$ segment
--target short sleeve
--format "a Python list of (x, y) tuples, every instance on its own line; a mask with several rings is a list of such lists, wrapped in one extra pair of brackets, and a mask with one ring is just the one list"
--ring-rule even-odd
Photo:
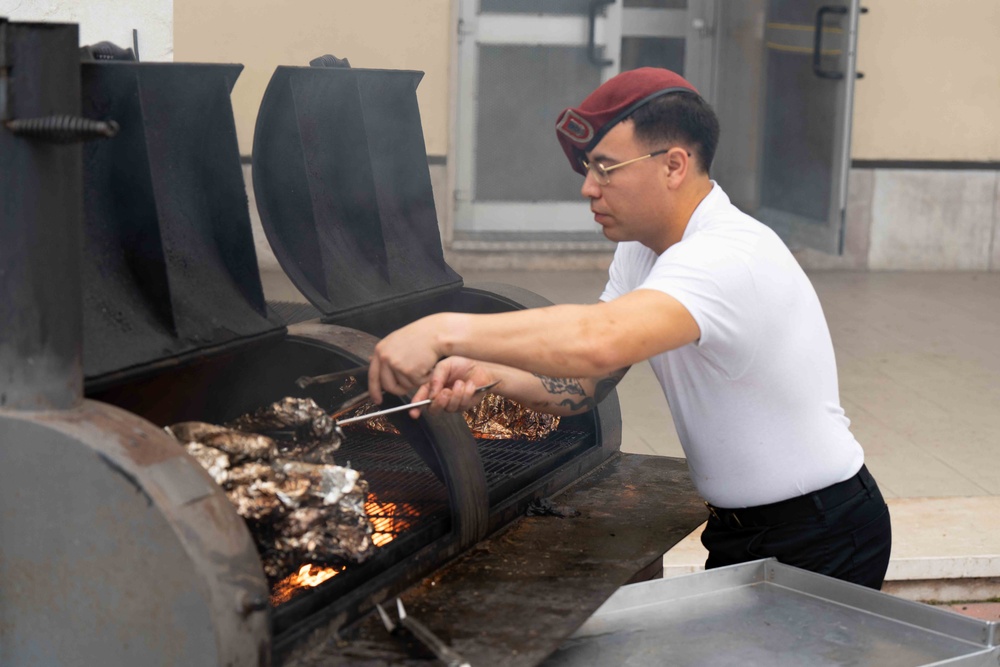
[(712, 238), (713, 234), (705, 233), (669, 249), (658, 258), (652, 269), (638, 288), (659, 290), (678, 300), (688, 311), (698, 324), (701, 334), (696, 344), (710, 361), (723, 368), (727, 376), (735, 377), (741, 374), (752, 359), (759, 338), (761, 313), (752, 272), (743, 253), (734, 251)]
[(609, 302), (635, 289), (642, 280), (649, 272), (654, 264), (656, 257), (654, 253), (640, 244), (633, 242), (619, 243), (609, 269), (609, 279), (600, 297), (600, 301)]

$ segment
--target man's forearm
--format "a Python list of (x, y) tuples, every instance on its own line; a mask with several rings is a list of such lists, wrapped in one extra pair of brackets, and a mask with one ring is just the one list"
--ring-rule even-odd
[(601, 349), (600, 341), (605, 337), (604, 330), (607, 325), (591, 311), (595, 306), (561, 305), (543, 308), (488, 315), (472, 315), (460, 313), (446, 313), (436, 316), (441, 318), (437, 331), (442, 356), (458, 355), (492, 362), (551, 377), (596, 377), (606, 375), (622, 365), (614, 363), (618, 356), (609, 349)]
[(628, 370), (628, 366), (600, 378), (555, 378), (489, 363), (493, 375), (502, 381), (498, 388), (501, 394), (533, 410), (563, 416), (578, 414), (593, 409), (611, 392)]
[(454, 356), (495, 363), (548, 377), (603, 378), (637, 362), (697, 340), (700, 334), (697, 323), (680, 302), (666, 294), (655, 290), (638, 289), (610, 302), (588, 305), (565, 305), (493, 314), (440, 313), (420, 319), (385, 337), (376, 345), (369, 369), (369, 388), (375, 402), (381, 401), (383, 390), (401, 394), (414, 390), (429, 380), (433, 370), (442, 358)]
[(681, 303), (660, 291), (639, 289), (610, 302), (587, 305), (561, 305), (503, 313), (482, 315), (447, 313), (431, 316), (435, 320), (429, 328), (434, 334), (439, 357), (458, 355), (497, 363), (552, 377), (605, 377), (619, 369), (696, 340), (700, 334), (697, 324)]

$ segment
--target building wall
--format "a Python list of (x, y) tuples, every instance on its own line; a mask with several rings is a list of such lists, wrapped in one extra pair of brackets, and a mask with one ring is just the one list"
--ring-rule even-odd
[[(244, 63), (245, 69), (232, 95), (242, 151), (249, 153), (257, 107), (273, 68), (279, 64), (304, 64), (324, 52), (349, 58), (354, 66), (421, 70), (427, 73), (418, 90), (428, 154), (442, 156), (448, 154), (451, 54), (453, 38), (452, 0), (308, 1), (281, 5), (263, 0), (97, 0), (84, 3), (77, 0), (0, 0), (0, 14), (13, 20), (68, 21), (81, 23), (81, 45), (106, 40), (130, 47), (133, 27), (138, 30), (141, 59)], [(851, 156), (856, 160), (943, 161), (1000, 162), (1000, 124), (995, 120), (1000, 101), (1000, 54), (1000, 4), (994, 0), (882, 0), (866, 3), (871, 10), (860, 18), (858, 68), (867, 75), (857, 83)]]
[(380, 0), (372, 3), (353, 0), (302, 0), (290, 3), (279, 3), (267, 0), (174, 0), (175, 47), (178, 60), (194, 62), (237, 62), (246, 66), (231, 95), (242, 154), (251, 154), (253, 129), (260, 100), (276, 65), (308, 66), (309, 61), (326, 53), (348, 59), (353, 67), (420, 70), (426, 73), (417, 90), (428, 154), (442, 156), (448, 153), (449, 109), (449, 63), (451, 44), (451, 0)]
[(856, 85), (852, 155), (855, 160), (889, 160), (1000, 161), (1000, 125), (997, 121), (1000, 100), (1000, 3), (995, 0), (959, 0), (945, 3), (938, 0), (871, 0), (861, 3), (870, 7), (870, 12), (861, 16), (859, 26), (858, 69), (866, 75)]
[[(245, 67), (233, 90), (232, 99), (241, 153), (246, 157), (252, 154), (253, 130), (260, 101), (276, 65), (307, 66), (311, 59), (327, 54), (348, 59), (353, 67), (419, 70), (425, 73), (417, 89), (427, 154), (441, 158), (430, 168), (439, 218), (445, 220), (450, 213), (445, 158), (449, 151), (450, 113), (450, 57), (452, 41), (452, 0), (380, 0), (374, 3), (345, 0), (303, 0), (293, 3), (277, 3), (264, 0), (176, 0), (174, 6), (175, 38), (177, 60), (192, 62), (239, 62)], [(253, 197), (251, 167), (244, 164), (258, 262), (263, 270), (276, 270), (279, 266), (262, 230)]]
[(856, 85), (852, 153), (856, 168), (852, 172), (845, 255), (839, 259), (803, 251), (799, 260), (809, 268), (845, 267), (878, 270), (1000, 270), (1000, 124), (997, 120), (1000, 103), (1000, 55), (1000, 4), (994, 0), (963, 0), (945, 3), (934, 0), (878, 0), (859, 21), (858, 69), (866, 75)]
[[(1000, 4), (995, 0), (881, 0), (865, 2), (871, 10), (860, 18), (858, 67), (866, 76), (857, 82), (852, 140), (852, 169), (844, 257), (831, 257), (804, 250), (796, 253), (809, 268), (1000, 270), (1000, 123), (995, 121), (1000, 104)], [(258, 104), (274, 67), (279, 64), (306, 65), (311, 58), (327, 53), (349, 58), (354, 66), (421, 70), (427, 74), (417, 90), (428, 154), (440, 158), (454, 153), (449, 143), (454, 80), (455, 0), (307, 1), (290, 4), (226, 0), (0, 0), (0, 14), (15, 20), (75, 21), (81, 23), (81, 44), (107, 40), (129, 47), (133, 28), (138, 30), (141, 59), (243, 63), (246, 67), (232, 94), (242, 154), (249, 155)], [(430, 166), (446, 240), (451, 198), (447, 166), (439, 158)], [(273, 266), (273, 259), (258, 229), (262, 265)]]

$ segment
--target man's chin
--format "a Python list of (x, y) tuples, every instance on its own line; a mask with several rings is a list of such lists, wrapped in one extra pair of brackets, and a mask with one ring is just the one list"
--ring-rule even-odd
[(620, 238), (620, 234), (616, 233), (617, 231), (614, 227), (607, 225), (600, 225), (602, 234), (609, 240), (615, 242), (620, 242), (625, 239)]

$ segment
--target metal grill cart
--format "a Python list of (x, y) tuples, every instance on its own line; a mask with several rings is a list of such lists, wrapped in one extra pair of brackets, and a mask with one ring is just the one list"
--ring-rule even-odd
[(633, 584), (620, 589), (543, 665), (550, 667), (577, 665), (711, 665), (715, 667), (758, 665), (770, 667), (790, 666), (875, 665), (882, 667), (928, 667), (932, 665), (995, 667), (1000, 661), (1000, 623), (979, 620), (795, 568), (768, 559), (674, 578)]

